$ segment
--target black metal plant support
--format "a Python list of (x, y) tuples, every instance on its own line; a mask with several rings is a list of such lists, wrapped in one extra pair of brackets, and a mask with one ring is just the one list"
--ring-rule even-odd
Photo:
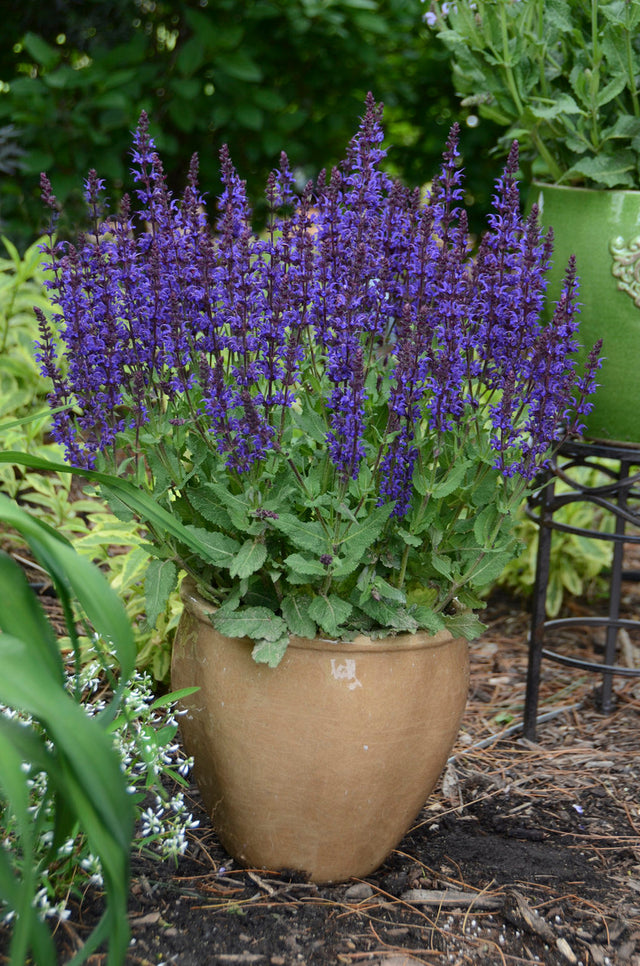
[[(611, 713), (613, 676), (639, 677), (640, 668), (628, 668), (615, 663), (618, 632), (621, 628), (640, 630), (640, 621), (620, 618), (621, 589), (624, 580), (640, 580), (640, 572), (623, 570), (624, 543), (640, 543), (640, 534), (627, 533), (627, 523), (640, 528), (640, 501), (635, 508), (633, 501), (640, 500), (640, 470), (631, 475), (632, 468), (640, 466), (640, 448), (612, 443), (572, 443), (563, 444), (549, 468), (546, 483), (536, 497), (529, 502), (528, 515), (539, 524), (539, 539), (529, 644), (529, 657), (524, 715), (523, 735), (530, 740), (535, 740), (541, 667), (543, 658), (574, 668), (602, 674), (601, 702), (602, 713)], [(594, 539), (612, 541), (614, 545), (610, 583), (609, 616), (575, 617), (546, 620), (546, 601), (550, 567), (552, 535), (554, 530), (567, 532)], [(545, 631), (578, 625), (607, 628), (602, 662), (589, 661), (561, 654), (544, 646)], [(579, 501), (591, 503), (613, 514), (615, 519), (615, 532), (609, 533), (572, 526), (554, 519), (554, 515), (562, 506)], [(611, 482), (600, 486), (590, 487), (582, 484), (570, 474), (575, 467), (587, 467), (595, 469), (611, 478)], [(567, 492), (556, 493), (556, 480), (561, 480), (571, 488)], [(611, 463), (617, 463), (618, 469), (612, 469)]]

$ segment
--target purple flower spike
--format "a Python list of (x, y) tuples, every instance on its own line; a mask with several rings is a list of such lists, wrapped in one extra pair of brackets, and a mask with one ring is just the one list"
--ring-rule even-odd
[[(513, 147), (496, 189), (487, 231), (473, 254), (468, 239), (458, 127), (454, 125), (428, 199), (393, 181), (384, 171), (382, 108), (369, 94), (361, 122), (343, 163), (299, 192), (286, 154), (267, 181), (267, 228), (256, 235), (246, 191), (225, 147), (220, 151), (222, 186), (212, 230), (194, 156), (183, 195), (176, 200), (169, 189), (144, 113), (133, 138), (133, 194), (124, 198), (118, 215), (109, 212), (104, 183), (93, 170), (84, 184), (91, 228), (72, 245), (49, 240), (50, 294), (60, 321), (59, 343), (45, 317), (39, 314), (38, 360), (51, 382), (51, 405), (67, 407), (54, 416), (54, 436), (65, 444), (68, 459), (84, 467), (122, 455), (134, 457), (126, 464), (176, 478), (207, 457), (208, 483), (219, 477), (232, 481), (235, 490), (301, 485), (307, 507), (344, 506), (349, 494), (358, 493), (357, 509), (392, 503), (392, 515), (403, 518), (428, 499), (427, 487), (441, 483), (441, 454), (476, 445), (486, 469), (493, 463), (503, 478), (531, 479), (565, 432), (577, 432), (589, 408), (599, 362), (595, 350), (580, 377), (573, 358), (577, 345), (577, 277), (572, 263), (550, 324), (541, 325), (553, 235), (541, 233), (535, 208), (524, 221), (519, 208), (517, 143)], [(42, 179), (43, 198), (55, 221), (58, 206), (47, 178)], [(419, 500), (415, 488), (417, 472), (422, 473)], [(180, 455), (169, 453), (174, 436)]]

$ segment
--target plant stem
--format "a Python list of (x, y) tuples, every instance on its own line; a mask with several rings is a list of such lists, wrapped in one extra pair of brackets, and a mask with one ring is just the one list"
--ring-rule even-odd
[(404, 551), (398, 576), (397, 585), (396, 583), (397, 588), (401, 590), (403, 587), (408, 561), (410, 550), (410, 546), (407, 544), (405, 547)]
[[(633, 60), (633, 52), (631, 42), (631, 31), (627, 21), (627, 28), (625, 31), (626, 51), (627, 65), (628, 85), (631, 96), (633, 107), (634, 116), (640, 116), (640, 103), (638, 96), (635, 80), (635, 76)], [(629, 11), (627, 7), (627, 18), (629, 18)]]
[(503, 51), (503, 64), (505, 71), (507, 82), (518, 116), (521, 117), (524, 109), (518, 91), (511, 65), (511, 58), (508, 47), (508, 34), (505, 7), (504, 2), (500, 6), (500, 16)]

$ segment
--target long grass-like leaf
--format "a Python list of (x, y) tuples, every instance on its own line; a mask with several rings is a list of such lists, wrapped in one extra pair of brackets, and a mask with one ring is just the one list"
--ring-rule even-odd
[[(130, 849), (134, 812), (118, 756), (105, 729), (111, 719), (102, 715), (90, 717), (65, 689), (61, 661), (53, 633), (17, 564), (6, 555), (0, 556), (0, 590), (7, 605), (0, 607), (0, 703), (25, 712), (42, 725), (43, 734), (6, 717), (0, 718), (0, 790), (14, 817), (23, 858), (20, 876), (16, 875), (6, 854), (0, 850), (0, 897), (17, 913), (11, 948), (11, 966), (21, 966), (31, 952), (39, 966), (49, 966), (54, 961), (50, 939), (32, 904), (36, 887), (34, 863), (34, 833), (23, 761), (46, 773), (49, 791), (55, 808), (55, 843), (76, 825), (86, 835), (89, 848), (101, 861), (107, 904), (105, 915), (72, 962), (81, 963), (104, 941), (108, 940), (108, 966), (119, 966), (125, 959), (129, 936), (127, 905)], [(122, 604), (99, 570), (76, 554), (68, 542), (0, 494), (0, 519), (21, 533), (40, 562), (49, 570), (69, 611), (72, 596), (77, 598), (96, 631), (112, 646), (121, 664), (121, 689), (125, 687), (134, 667), (136, 645)], [(112, 718), (118, 710), (118, 692), (109, 706)]]
[(44, 662), (53, 677), (57, 677), (61, 685), (64, 680), (63, 667), (55, 635), (47, 619), (41, 606), (30, 589), (23, 570), (4, 553), (0, 551), (0, 586), (6, 599), (0, 624), (4, 632), (14, 634), (32, 642), (32, 660), (40, 660)]
[(69, 608), (71, 595), (76, 597), (97, 632), (103, 636), (113, 647), (121, 669), (121, 687), (116, 690), (112, 707), (105, 713), (104, 717), (113, 717), (123, 689), (135, 666), (135, 645), (131, 628), (122, 603), (98, 569), (87, 565), (87, 561), (79, 557), (67, 541), (49, 528), (42, 528), (39, 521), (27, 513), (7, 498), (0, 494), (0, 519), (18, 531), (29, 543), (35, 556), (56, 580), (56, 586), (63, 599), (62, 603)]
[(101, 484), (107, 494), (112, 493), (133, 513), (156, 530), (172, 536), (205, 560), (209, 560), (211, 551), (195, 532), (182, 524), (151, 497), (130, 481), (96, 471), (72, 467), (66, 464), (54, 462), (35, 456), (15, 451), (0, 452), (0, 463), (6, 462), (52, 472), (71, 473)]

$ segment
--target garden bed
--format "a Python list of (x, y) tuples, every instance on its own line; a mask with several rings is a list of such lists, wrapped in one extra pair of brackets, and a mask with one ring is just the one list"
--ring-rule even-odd
[[(519, 603), (500, 595), (492, 600), (484, 618), (490, 627), (472, 647), (472, 677), (469, 706), (451, 762), (437, 790), (398, 849), (374, 876), (340, 885), (315, 887), (293, 875), (236, 867), (221, 848), (192, 788), (192, 808), (201, 825), (190, 833), (189, 849), (176, 867), (134, 856), (129, 916), (133, 935), (129, 964), (268, 964), (272, 966), (377, 963), (393, 966), (458, 963), (519, 964), (640, 964), (640, 765), (639, 760), (640, 684), (618, 678), (614, 712), (604, 717), (595, 700), (596, 677), (544, 663), (540, 714), (555, 714), (539, 726), (536, 744), (525, 741), (517, 728), (522, 716), (526, 662), (527, 617)], [(86, 937), (102, 906), (99, 893), (87, 892), (69, 920), (57, 926), (61, 962), (66, 962)], [(625, 601), (626, 616), (640, 618), (640, 597), (635, 590)], [(585, 651), (597, 649), (588, 631), (578, 641)], [(106, 958), (96, 954), (88, 962), (98, 965)]]

